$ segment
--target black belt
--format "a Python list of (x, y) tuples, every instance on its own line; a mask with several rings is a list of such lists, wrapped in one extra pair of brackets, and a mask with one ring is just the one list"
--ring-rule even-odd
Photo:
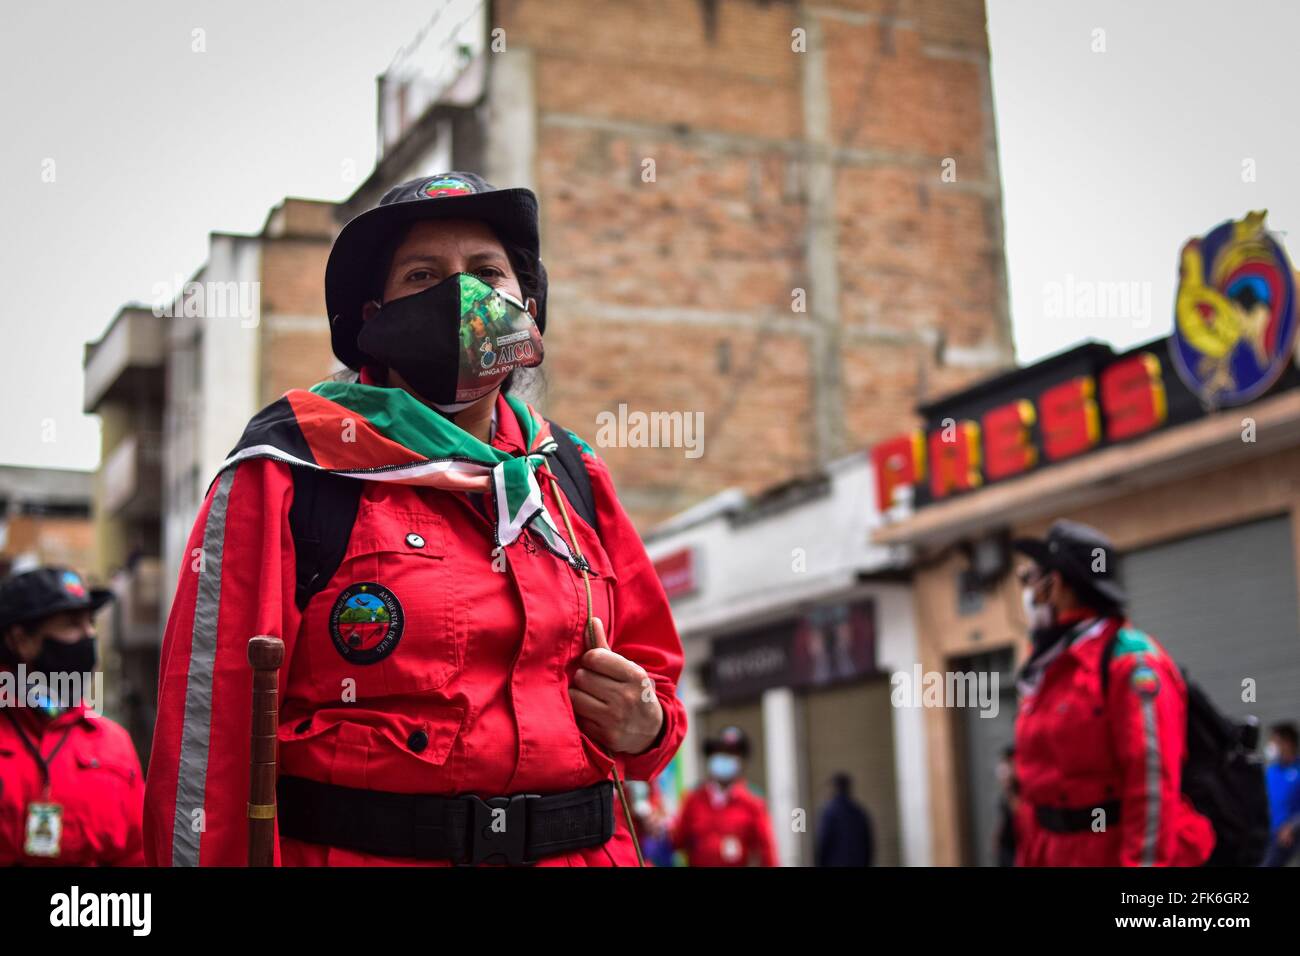
[(586, 788), (547, 795), (523, 794), (485, 799), (472, 795), (453, 797), (365, 790), (327, 784), (292, 776), (280, 776), (277, 787), (279, 834), (293, 839), (383, 856), (448, 861), (461, 864), (497, 862), (519, 865), (564, 852), (603, 845), (614, 831), (613, 786), (609, 780)]
[(1035, 813), (1037, 821), (1043, 828), (1056, 833), (1069, 833), (1090, 830), (1093, 824), (1096, 811), (1101, 810), (1105, 813), (1104, 822), (1108, 828), (1119, 821), (1120, 805), (1118, 799), (1088, 807), (1066, 808), (1042, 806), (1035, 806)]

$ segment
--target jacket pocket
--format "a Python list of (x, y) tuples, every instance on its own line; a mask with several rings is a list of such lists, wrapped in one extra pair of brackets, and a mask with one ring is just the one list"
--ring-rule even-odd
[(56, 795), (56, 801), (63, 804), (63, 834), (60, 858), (66, 865), (89, 865), (119, 856), (126, 848), (129, 837), (129, 816), (137, 810), (129, 797), (139, 771), (126, 762), (102, 755), (91, 749), (79, 748), (72, 753), (77, 772), (67, 789)]
[(356, 701), (432, 690), (443, 686), (458, 672), (463, 662), (464, 622), (456, 599), (444, 517), (432, 512), (398, 510), (363, 500), (344, 559), (329, 584), (310, 602), (304, 616), (300, 640), (306, 676), (319, 702), (339, 702), (350, 689)]
[(135, 783), (138, 773), (137, 769), (126, 762), (112, 758), (106, 758), (89, 750), (78, 750), (75, 755), (78, 768), (93, 775), (85, 778), (96, 786), (104, 786), (104, 780), (92, 774), (97, 771), (110, 775), (114, 780), (122, 782), (129, 786)]
[(391, 792), (451, 794), (453, 790), (449, 762), (464, 720), (465, 708), (457, 704), (438, 704), (422, 700), (418, 716), (347, 708), (325, 708), (294, 724), (282, 724), (277, 733), (281, 754), (281, 772), (342, 786)]

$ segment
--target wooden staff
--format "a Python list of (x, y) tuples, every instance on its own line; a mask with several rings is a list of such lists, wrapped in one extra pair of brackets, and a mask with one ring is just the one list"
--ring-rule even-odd
[(247, 812), (249, 825), (248, 862), (249, 867), (269, 867), (274, 865), (274, 835), (276, 808), (278, 702), (278, 671), (284, 657), (284, 645), (281, 639), (269, 636), (256, 636), (249, 640), (247, 654), (249, 663), (253, 670), (252, 714), (250, 758), (250, 794)]

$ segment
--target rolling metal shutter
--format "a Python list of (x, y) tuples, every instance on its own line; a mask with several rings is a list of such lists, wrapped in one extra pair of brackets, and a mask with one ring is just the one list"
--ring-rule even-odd
[[(1300, 719), (1300, 636), (1297, 625), (1297, 582), (1290, 517), (1265, 519), (1138, 550), (1123, 556), (1120, 572), (1130, 597), (1130, 615), (1135, 626), (1155, 637), (1224, 712), (1238, 718), (1253, 714), (1259, 718), (1263, 732), (1273, 721)], [(1254, 679), (1256, 701), (1242, 702), (1242, 681)]]

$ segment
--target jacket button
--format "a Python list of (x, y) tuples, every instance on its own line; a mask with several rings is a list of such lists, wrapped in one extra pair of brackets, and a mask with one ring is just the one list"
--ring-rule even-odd
[(294, 728), (295, 733), (301, 734), (306, 732), (310, 728), (311, 722), (310, 718), (302, 721)]
[(428, 736), (424, 731), (415, 731), (408, 737), (408, 746), (410, 750), (416, 753), (422, 752), (427, 746), (429, 741)]
[(417, 533), (408, 533), (405, 539), (408, 546), (415, 548), (423, 548), (425, 545), (425, 539)]

